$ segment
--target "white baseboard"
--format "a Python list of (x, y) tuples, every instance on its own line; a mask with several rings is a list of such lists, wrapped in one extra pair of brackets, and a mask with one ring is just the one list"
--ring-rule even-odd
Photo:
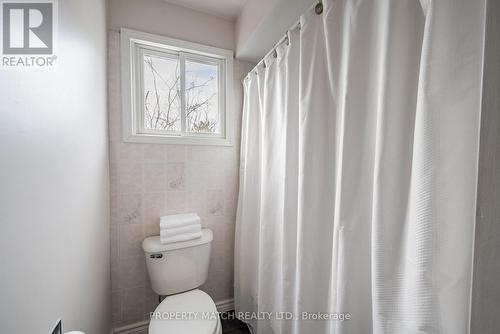
[[(128, 325), (119, 327), (113, 329), (112, 334), (132, 334), (141, 333), (148, 330), (149, 324), (149, 320), (143, 321)], [(216, 303), (217, 311), (221, 313), (230, 311), (234, 310), (234, 299), (225, 299), (227, 300), (220, 301)]]
[(234, 310), (234, 300), (232, 297), (231, 299), (227, 299), (222, 301), (217, 302), (216, 305), (218, 312), (222, 313)]
[(147, 320), (143, 321), (128, 325), (119, 327), (113, 329), (113, 334), (129, 334), (144, 333), (145, 330), (147, 334), (147, 331), (149, 326), (149, 322), (150, 321)]

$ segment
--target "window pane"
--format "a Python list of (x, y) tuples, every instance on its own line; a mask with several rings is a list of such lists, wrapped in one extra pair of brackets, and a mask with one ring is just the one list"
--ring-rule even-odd
[(219, 112), (219, 93), (218, 89), (219, 75), (219, 66), (216, 64), (209, 64), (194, 62), (196, 61), (186, 60), (186, 78), (185, 82), (186, 106), (186, 129), (188, 132), (221, 134), (221, 124)]
[(165, 58), (147, 54), (143, 56), (144, 65), (143, 77), (144, 83), (144, 111), (143, 120), (144, 130), (174, 131), (181, 131), (181, 116), (180, 79), (179, 60), (172, 58)]

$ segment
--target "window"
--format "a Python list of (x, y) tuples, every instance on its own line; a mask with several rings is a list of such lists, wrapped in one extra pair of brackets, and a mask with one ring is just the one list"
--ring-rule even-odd
[(123, 132), (124, 140), (128, 142), (159, 143), (179, 143), (205, 145), (232, 145), (232, 121), (229, 94), (227, 93), (232, 85), (232, 51), (215, 48), (202, 45), (144, 33), (121, 28), (122, 68)]

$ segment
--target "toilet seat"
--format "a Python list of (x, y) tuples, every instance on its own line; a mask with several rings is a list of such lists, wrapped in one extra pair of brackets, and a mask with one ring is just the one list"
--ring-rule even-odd
[(190, 291), (166, 297), (157, 307), (154, 315), (151, 319), (148, 334), (154, 334), (221, 334), (222, 332), (220, 321), (218, 317), (217, 310), (214, 302), (209, 295), (199, 289)]

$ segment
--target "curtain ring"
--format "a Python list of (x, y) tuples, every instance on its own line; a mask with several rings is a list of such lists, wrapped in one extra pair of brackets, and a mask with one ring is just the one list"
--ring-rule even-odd
[(277, 50), (275, 49), (273, 53), (273, 57), (276, 58), (277, 58), (278, 54), (277, 55)]
[(322, 14), (323, 10), (323, 5), (321, 1), (317, 3), (315, 7), (315, 13), (318, 15)]

